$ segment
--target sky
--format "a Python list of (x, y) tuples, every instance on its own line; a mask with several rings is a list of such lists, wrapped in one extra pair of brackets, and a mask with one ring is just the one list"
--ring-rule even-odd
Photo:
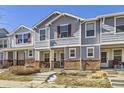
[(46, 17), (51, 13), (55, 11), (71, 13), (71, 14), (84, 18), (93, 18), (99, 15), (107, 14), (117, 12), (124, 12), (124, 6), (109, 6), (111, 5), (107, 6), (97, 5), (96, 6), (90, 5), (89, 6), (85, 5), (76, 5), (72, 6), (74, 5), (67, 6), (63, 5), (64, 6), (58, 5), (59, 6), (50, 5), (52, 6), (42, 5), (29, 5), (23, 6), (25, 5), (20, 6), (18, 5), (14, 6), (16, 5), (7, 6), (3, 5), (5, 6), (0, 5), (0, 28), (5, 28), (10, 32), (15, 30), (18, 26), (23, 25), (30, 27), (31, 27), (35, 24), (38, 23), (38, 22)]

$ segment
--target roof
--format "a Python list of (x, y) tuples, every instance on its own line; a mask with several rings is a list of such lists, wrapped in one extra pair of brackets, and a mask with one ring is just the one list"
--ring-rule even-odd
[(49, 24), (56, 20), (62, 16), (66, 15), (67, 16), (78, 19), (82, 21), (85, 20), (83, 18), (73, 15), (69, 13), (64, 13), (57, 11), (54, 12), (49, 15), (47, 16), (49, 17), (47, 17), (39, 22), (39, 23), (36, 24), (32, 27), (34, 28), (38, 25), (45, 21), (46, 20), (50, 17), (55, 14), (59, 14), (59, 15), (49, 22), (47, 23)]
[(6, 36), (10, 33), (4, 28), (0, 28), (0, 38), (8, 37)]
[(41, 20), (37, 23), (32, 26), (32, 28), (34, 28), (49, 18), (53, 15), (56, 14), (60, 15), (62, 13), (58, 11), (56, 11), (52, 13), (48, 15), (48, 16)]
[(21, 25), (17, 27), (14, 31), (9, 34), (10, 35), (14, 34), (16, 32), (21, 28), (23, 27), (31, 31), (34, 31), (32, 29), (24, 25)]
[(117, 16), (122, 15), (124, 15), (124, 12), (119, 12), (115, 13), (106, 14), (102, 15), (96, 17), (98, 18), (107, 17)]

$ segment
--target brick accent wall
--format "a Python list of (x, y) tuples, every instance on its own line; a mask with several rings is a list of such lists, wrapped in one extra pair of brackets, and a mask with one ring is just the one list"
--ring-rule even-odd
[(84, 70), (99, 70), (100, 68), (100, 60), (82, 60), (82, 66)]
[(29, 59), (25, 60), (25, 66), (32, 66), (38, 68), (40, 67), (40, 62), (38, 61), (33, 60), (35, 59)]
[(80, 60), (77, 60), (74, 59), (70, 60), (65, 60), (64, 63), (64, 69), (67, 70), (80, 70)]

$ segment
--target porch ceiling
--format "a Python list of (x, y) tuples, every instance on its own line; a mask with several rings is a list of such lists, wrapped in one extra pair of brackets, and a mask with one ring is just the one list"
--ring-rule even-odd
[(101, 48), (124, 48), (124, 44), (111, 44), (109, 45), (101, 45)]
[(14, 48), (5, 48), (1, 50), (4, 51), (9, 51), (20, 50), (24, 50), (33, 49), (33, 47), (16, 47)]

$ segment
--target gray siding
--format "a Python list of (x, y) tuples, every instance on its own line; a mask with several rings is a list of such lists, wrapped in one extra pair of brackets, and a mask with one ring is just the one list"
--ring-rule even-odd
[[(124, 33), (115, 33), (114, 28), (115, 28), (114, 25), (115, 24), (114, 21), (114, 17), (110, 17), (112, 18), (105, 18), (105, 21), (103, 25), (102, 26), (102, 31), (103, 33), (101, 35), (101, 43), (114, 42), (119, 42), (124, 41)], [(119, 25), (124, 24), (124, 17), (120, 18), (116, 20), (116, 25)], [(108, 32), (106, 33), (103, 32)]]
[[(80, 60), (80, 47), (69, 47), (67, 48), (65, 48), (64, 54), (64, 58), (65, 60), (70, 59), (76, 59)], [(77, 48), (76, 49), (76, 58), (69, 58), (69, 48)]]
[[(50, 28), (50, 32), (51, 46), (55, 46), (66, 45), (72, 45), (70, 44), (75, 45), (80, 44), (80, 36), (79, 38), (80, 34), (80, 22), (76, 19), (66, 16), (62, 16), (62, 17), (53, 22)], [(59, 26), (63, 24), (71, 24), (72, 37), (68, 37), (63, 39), (64, 38), (57, 38), (57, 26)]]
[(87, 56), (87, 47), (94, 47), (94, 59), (100, 59), (100, 46), (83, 46), (81, 49), (81, 56), (83, 60), (87, 60), (88, 59)]
[(96, 37), (94, 38), (85, 38), (85, 23), (82, 24), (82, 28), (81, 31), (82, 29), (81, 33), (81, 37), (82, 35), (81, 39), (82, 45), (87, 44), (99, 44), (100, 34), (100, 21), (98, 21), (100, 20), (96, 21)]

